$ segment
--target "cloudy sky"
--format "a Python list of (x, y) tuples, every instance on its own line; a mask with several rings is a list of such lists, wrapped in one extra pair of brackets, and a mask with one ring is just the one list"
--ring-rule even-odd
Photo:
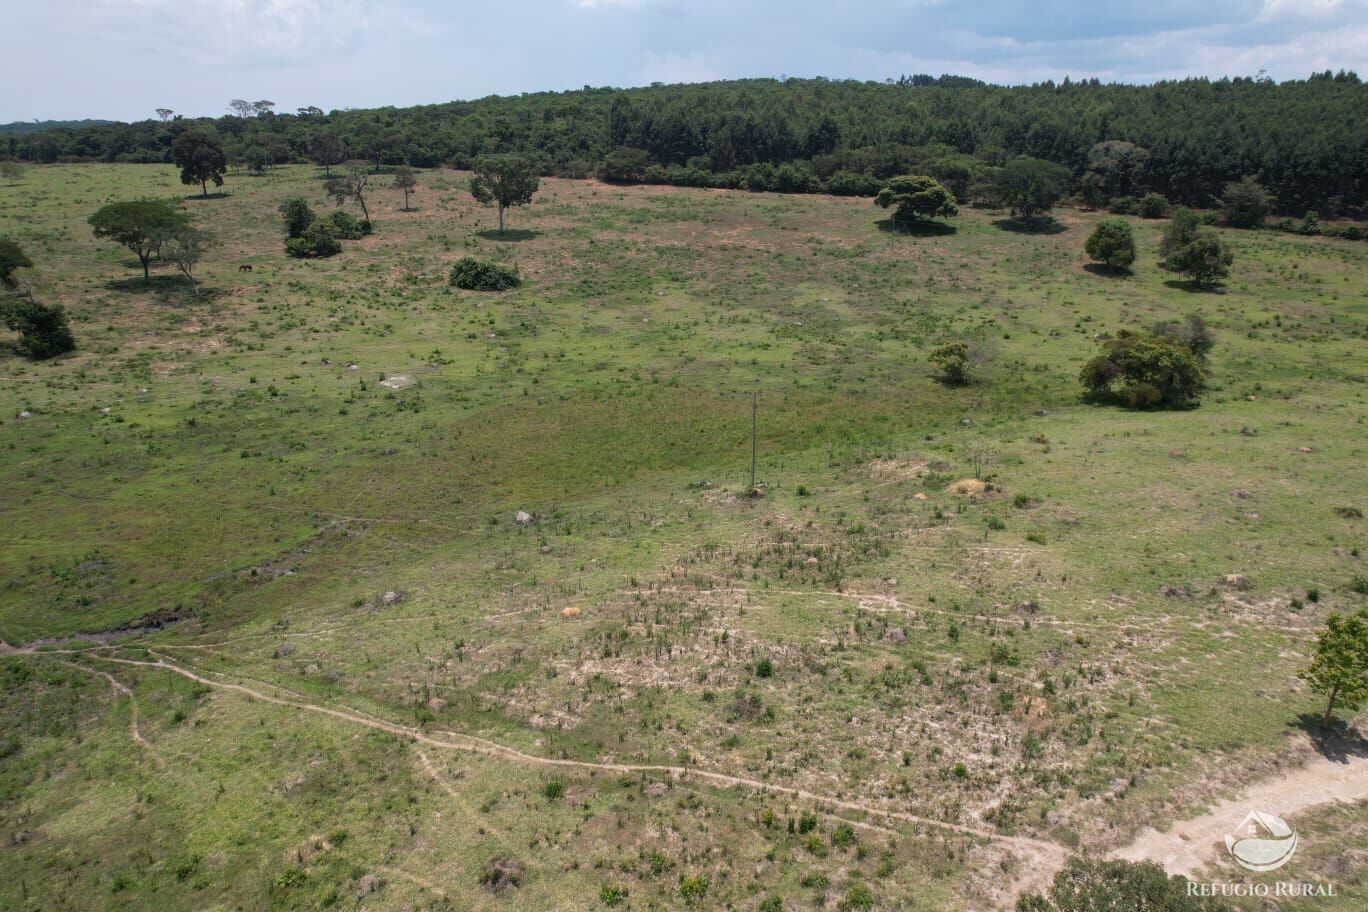
[(282, 112), (306, 105), (334, 108), (425, 103), (540, 90), (781, 75), (876, 79), (919, 72), (964, 74), (1003, 84), (1085, 77), (1137, 82), (1189, 75), (1300, 78), (1315, 70), (1350, 68), (1368, 77), (1368, 0), (1124, 0), (1116, 4), (1059, 0), (488, 0), (40, 0), (15, 4), (5, 15), (7, 38), (0, 60), (0, 121), (81, 118), (142, 119), (161, 106), (188, 114), (223, 114), (230, 98), (272, 99)]

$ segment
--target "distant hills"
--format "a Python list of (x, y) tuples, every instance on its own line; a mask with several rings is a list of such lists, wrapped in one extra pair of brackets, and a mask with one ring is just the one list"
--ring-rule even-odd
[(17, 134), (21, 135), (41, 132), (54, 129), (76, 129), (92, 127), (105, 126), (115, 123), (115, 121), (96, 119), (76, 120), (17, 121), (0, 125), (0, 134)]

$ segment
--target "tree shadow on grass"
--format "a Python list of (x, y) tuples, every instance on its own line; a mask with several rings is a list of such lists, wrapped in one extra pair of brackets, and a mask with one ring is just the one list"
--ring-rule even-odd
[(1227, 292), (1222, 285), (1204, 284), (1191, 280), (1171, 279), (1164, 282), (1165, 286), (1174, 289), (1196, 294), (1210, 294), (1223, 295)]
[(1109, 278), (1118, 279), (1124, 279), (1133, 277), (1133, 273), (1130, 269), (1122, 267), (1115, 267), (1100, 263), (1089, 263), (1084, 265), (1084, 270), (1092, 274)]
[(487, 240), (510, 242), (521, 242), (541, 236), (543, 232), (527, 229), (506, 229), (502, 235), (495, 228), (477, 232), (477, 236)]
[(1067, 227), (1051, 216), (1043, 216), (1029, 219), (1009, 218), (995, 220), (992, 224), (1001, 230), (1024, 234), (1053, 235), (1065, 232)]
[(206, 196), (199, 192), (195, 192), (182, 198), (187, 201), (208, 201), (224, 199), (228, 198), (231, 194), (226, 191), (215, 191), (210, 193)]
[(1322, 727), (1322, 714), (1309, 712), (1299, 715), (1290, 726), (1302, 731), (1309, 737), (1316, 749), (1321, 755), (1334, 762), (1346, 763), (1355, 758), (1368, 757), (1368, 740), (1341, 720), (1333, 718), (1329, 727)]
[(931, 237), (950, 236), (956, 234), (958, 230), (956, 226), (937, 221), (923, 220), (908, 222), (899, 222), (892, 219), (881, 219), (875, 222), (880, 231), (893, 234), (899, 234), (917, 237)]
[(153, 274), (149, 282), (144, 282), (142, 275), (108, 281), (104, 287), (115, 292), (135, 294), (140, 293), (150, 294), (165, 303), (203, 303), (212, 301), (222, 293), (218, 288), (198, 282), (198, 298), (189, 283), (181, 275)]

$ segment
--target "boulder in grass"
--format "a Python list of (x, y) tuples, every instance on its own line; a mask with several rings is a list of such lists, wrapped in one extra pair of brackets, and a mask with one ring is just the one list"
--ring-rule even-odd
[(1226, 588), (1235, 591), (1246, 591), (1250, 589), (1252, 585), (1246, 576), (1241, 574), (1235, 573), (1225, 575), (1223, 582)]
[(383, 607), (392, 607), (398, 605), (403, 599), (403, 595), (396, 591), (386, 591), (381, 597), (380, 602)]
[(529, 513), (520, 510), (516, 513), (514, 518), (515, 524), (522, 526), (530, 524), (534, 521), (534, 517)]

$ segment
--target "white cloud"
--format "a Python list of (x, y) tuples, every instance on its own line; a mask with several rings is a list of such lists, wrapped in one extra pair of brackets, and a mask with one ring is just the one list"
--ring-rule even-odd
[(1330, 15), (1338, 11), (1345, 5), (1344, 0), (1265, 0), (1259, 19), (1264, 20), (1288, 17), (1322, 17)]

